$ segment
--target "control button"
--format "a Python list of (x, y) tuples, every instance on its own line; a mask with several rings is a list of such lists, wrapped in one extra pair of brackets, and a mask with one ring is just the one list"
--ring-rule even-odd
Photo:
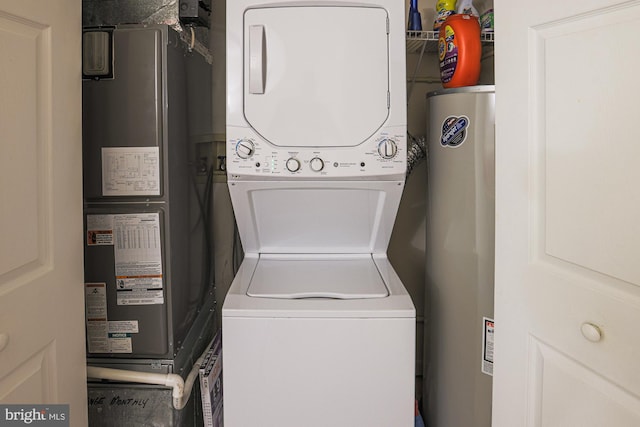
[(300, 164), (299, 160), (295, 158), (289, 158), (286, 162), (286, 169), (291, 172), (295, 172), (299, 170), (301, 165)]
[(252, 156), (255, 151), (255, 145), (251, 140), (241, 139), (236, 145), (235, 149), (238, 156), (243, 159), (246, 159)]
[(324, 161), (318, 157), (315, 157), (311, 159), (309, 164), (311, 169), (315, 172), (319, 172), (323, 170), (324, 166)]
[(398, 149), (397, 145), (395, 141), (391, 139), (384, 139), (378, 143), (378, 152), (381, 157), (385, 159), (390, 159), (396, 156)]

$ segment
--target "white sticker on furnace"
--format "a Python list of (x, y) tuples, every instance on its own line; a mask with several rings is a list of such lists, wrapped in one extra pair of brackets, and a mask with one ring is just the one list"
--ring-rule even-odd
[(87, 337), (88, 353), (110, 353), (110, 345), (108, 335), (108, 326), (106, 321), (91, 321), (87, 320)]
[(87, 332), (87, 343), (89, 353), (109, 353), (107, 313), (106, 283), (85, 283), (85, 313)]
[(160, 195), (160, 162), (159, 147), (103, 147), (101, 151), (102, 159), (102, 196), (149, 196)]
[(113, 245), (113, 215), (87, 215), (87, 245), (90, 246), (109, 245)]
[(106, 321), (107, 317), (106, 283), (85, 283), (85, 312), (87, 320), (99, 320)]
[(108, 321), (108, 333), (129, 333), (127, 334), (135, 333), (139, 332), (138, 320), (133, 320), (129, 321)]
[(109, 347), (110, 353), (132, 353), (132, 342), (130, 334), (122, 333), (109, 333)]
[(159, 213), (146, 213), (144, 214), (125, 214), (113, 216), (115, 240), (114, 249), (116, 284), (117, 305), (141, 305), (164, 304), (160, 226)]

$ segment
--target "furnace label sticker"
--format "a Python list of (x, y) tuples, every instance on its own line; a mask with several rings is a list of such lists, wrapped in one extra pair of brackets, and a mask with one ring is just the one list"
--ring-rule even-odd
[(462, 145), (465, 141), (467, 137), (467, 130), (470, 123), (469, 118), (465, 116), (448, 116), (443, 122), (440, 142), (443, 147), (447, 147), (456, 148)]
[(87, 332), (87, 341), (89, 353), (109, 353), (109, 348), (108, 337), (106, 283), (85, 283), (85, 313)]
[(132, 344), (131, 335), (124, 333), (109, 333), (109, 339), (110, 353), (132, 353)]
[(146, 213), (144, 214), (122, 214), (113, 216), (114, 230), (114, 250), (116, 285), (117, 305), (141, 305), (164, 304), (160, 226), (159, 213)]
[(494, 348), (494, 320), (490, 318), (483, 317), (483, 343), (482, 347), (483, 351), (482, 356), (482, 365), (481, 369), (482, 373), (493, 376)]
[(88, 353), (132, 353), (132, 334), (139, 333), (139, 326), (137, 320), (124, 321), (109, 321), (107, 315), (107, 300), (106, 283), (85, 283), (85, 305)]
[(164, 304), (163, 290), (156, 290), (146, 289), (138, 292), (134, 291), (129, 292), (125, 291), (117, 291), (117, 305), (145, 305)]
[(108, 326), (106, 321), (91, 321), (87, 320), (87, 337), (88, 353), (110, 353), (110, 345), (108, 337)]
[(107, 315), (106, 287), (106, 283), (85, 283), (85, 312), (87, 320), (97, 320), (106, 321)]
[(138, 320), (134, 321), (108, 321), (109, 353), (132, 353), (132, 334), (139, 333)]
[(139, 333), (139, 328), (137, 320), (127, 321), (108, 321), (108, 333), (125, 333), (129, 334), (134, 333)]
[(102, 196), (160, 196), (160, 162), (159, 147), (103, 147), (101, 152), (102, 158)]
[(113, 215), (87, 215), (87, 246), (104, 246), (113, 245)]

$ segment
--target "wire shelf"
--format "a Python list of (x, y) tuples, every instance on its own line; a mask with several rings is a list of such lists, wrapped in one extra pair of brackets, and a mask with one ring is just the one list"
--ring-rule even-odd
[[(432, 53), (437, 52), (438, 38), (438, 31), (406, 31), (406, 47), (407, 53), (418, 53), (422, 52), (427, 53)], [(494, 32), (481, 32), (481, 40), (483, 44), (494, 43)]]

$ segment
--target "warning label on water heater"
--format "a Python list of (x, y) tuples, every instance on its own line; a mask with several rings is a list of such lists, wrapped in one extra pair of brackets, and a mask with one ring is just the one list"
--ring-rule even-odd
[(494, 320), (483, 316), (483, 334), (482, 357), (482, 372), (488, 375), (493, 376), (494, 348)]

